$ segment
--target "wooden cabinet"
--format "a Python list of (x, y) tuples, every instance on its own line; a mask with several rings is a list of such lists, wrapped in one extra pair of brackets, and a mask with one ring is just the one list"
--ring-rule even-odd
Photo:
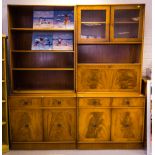
[(42, 119), (42, 111), (37, 109), (28, 109), (30, 110), (22, 109), (11, 109), (10, 112), (10, 124), (11, 136), (11, 140), (14, 142), (41, 142), (43, 140), (43, 136)]
[(82, 42), (93, 43), (107, 41), (109, 40), (109, 28), (110, 6), (78, 6), (78, 42), (80, 43)]
[[(145, 109), (145, 100), (143, 95), (141, 95), (141, 84), (143, 53), (143, 22), (145, 5), (141, 4), (137, 4), (127, 5), (124, 4), (120, 5), (90, 5), (68, 6), (39, 6), (31, 5), (27, 6), (17, 5), (8, 5), (8, 15), (10, 54), (10, 74), (11, 78), (10, 83), (9, 109), (10, 113), (9, 117), (10, 121), (10, 143), (12, 149), (102, 149), (139, 148), (143, 148), (143, 140)], [(65, 34), (69, 35), (72, 39), (68, 38), (70, 49), (58, 48), (33, 50), (32, 45), (33, 37), (35, 33), (46, 33), (51, 34), (52, 41), (52, 47), (60, 45), (59, 41), (66, 47), (67, 43), (64, 45), (61, 36)], [(47, 28), (33, 27), (33, 15), (34, 11), (53, 11), (53, 27)], [(3, 102), (5, 99), (5, 91), (2, 92)], [(72, 27), (67, 27), (67, 24), (72, 24)], [(55, 33), (58, 37), (52, 37)], [(57, 16), (60, 12), (62, 14)]]
[(126, 143), (139, 143), (143, 142), (144, 122), (144, 118), (145, 98), (142, 96), (132, 97), (119, 96), (115, 97), (79, 97), (78, 100), (79, 109), (78, 116), (79, 117), (78, 126), (79, 127), (78, 136), (79, 144), (84, 143), (82, 144), (89, 143), (111, 143), (113, 144), (118, 143), (122, 143), (122, 145)]
[(26, 148), (29, 148), (30, 143), (34, 147), (39, 148), (38, 144), (44, 144), (44, 147), (48, 149), (51, 147), (60, 148), (64, 148), (63, 145), (64, 145), (68, 148), (75, 148), (76, 134), (76, 101), (75, 94), (70, 95), (63, 95), (45, 96), (39, 97), (41, 96), (13, 96), (9, 97), (9, 105), (10, 119), (11, 147), (16, 148), (20, 148), (20, 144)]
[(122, 42), (129, 41), (142, 41), (142, 37), (143, 19), (143, 7), (144, 6), (136, 4), (138, 5), (132, 5), (112, 6), (111, 9), (111, 18), (110, 35), (110, 40), (113, 41), (124, 41)]
[(79, 93), (80, 92), (85, 92), (85, 91), (90, 92), (94, 92), (113, 91), (117, 91), (121, 92), (130, 91), (135, 92), (139, 91), (140, 93), (140, 66), (138, 65), (113, 65), (96, 65), (92, 64), (92, 65), (87, 64), (85, 65), (79, 65), (78, 68), (78, 85), (77, 85)]
[(141, 142), (143, 141), (143, 134), (144, 122), (144, 109), (142, 108), (137, 108), (139, 107), (132, 109), (125, 108), (117, 109), (112, 109), (112, 123), (111, 140), (117, 142), (130, 142), (134, 141)]

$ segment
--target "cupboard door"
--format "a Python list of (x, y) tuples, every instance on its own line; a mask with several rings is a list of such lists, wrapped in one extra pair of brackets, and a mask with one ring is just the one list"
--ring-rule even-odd
[(80, 108), (79, 111), (79, 138), (78, 136), (79, 141), (87, 141), (91, 142), (96, 143), (100, 141), (106, 141), (110, 140), (110, 124), (111, 120), (110, 116), (111, 114), (110, 109), (90, 109)]
[(135, 141), (142, 141), (143, 139), (143, 135), (144, 117), (144, 109), (142, 108), (131, 109), (123, 108), (125, 109), (120, 108), (122, 109), (113, 109), (112, 112), (112, 123), (111, 140), (114, 141), (118, 142)]
[(143, 7), (144, 6), (140, 5), (122, 6), (124, 5), (120, 6), (112, 6), (111, 9), (111, 30), (110, 28), (111, 35), (110, 37), (111, 41), (141, 41), (142, 39), (143, 19)]
[(113, 91), (115, 92), (120, 91), (118, 92), (123, 91), (130, 92), (134, 91), (135, 92), (140, 91), (140, 65), (122, 65), (116, 64), (118, 65), (78, 65), (78, 85), (77, 83), (78, 91), (81, 92), (94, 92)]
[(93, 43), (107, 41), (109, 41), (109, 23), (110, 7), (108, 6), (79, 6), (78, 9), (78, 42)]
[(75, 127), (76, 129), (75, 122), (75, 116), (76, 114), (74, 109), (55, 109), (51, 110), (44, 110), (43, 114), (44, 122), (44, 141), (75, 141)]
[(10, 120), (11, 134), (11, 138), (13, 142), (38, 142), (42, 141), (43, 130), (42, 129), (42, 114), (41, 110), (31, 109), (27, 110), (21, 109), (11, 109), (10, 112)]

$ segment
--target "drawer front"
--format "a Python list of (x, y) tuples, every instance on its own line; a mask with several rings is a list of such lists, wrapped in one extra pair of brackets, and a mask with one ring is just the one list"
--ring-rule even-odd
[(139, 107), (137, 106), (141, 107), (144, 107), (145, 103), (145, 98), (134, 98), (128, 97), (130, 98), (125, 97), (123, 98), (113, 98), (112, 105), (112, 106), (116, 107), (114, 106), (119, 107), (119, 106), (132, 107), (137, 107), (135, 106)]
[(10, 97), (9, 100), (9, 106), (12, 107), (31, 107), (35, 106), (36, 107), (40, 107), (41, 105), (41, 98), (37, 98), (25, 97)]
[(123, 64), (125, 65), (79, 65), (78, 68), (78, 92), (93, 92), (112, 91), (124, 91), (128, 92), (135, 91), (135, 92), (140, 91), (140, 65), (127, 65)]
[(143, 135), (144, 117), (144, 110), (142, 109), (137, 109), (139, 108), (133, 109), (124, 109), (120, 108), (122, 109), (113, 109), (112, 112), (112, 126), (111, 137), (112, 141), (120, 142), (137, 141), (143, 141)]
[(60, 98), (44, 98), (43, 101), (43, 106), (59, 107), (76, 107), (76, 98), (62, 98), (58, 97)]
[(42, 111), (40, 110), (31, 109), (27, 110), (19, 109), (11, 109), (10, 112), (10, 121), (11, 137), (11, 141), (16, 142), (39, 142), (43, 140), (42, 120)]
[(81, 141), (86, 141), (96, 143), (100, 141), (109, 141), (110, 139), (110, 125), (111, 119), (110, 117), (111, 113), (110, 109), (85, 109), (81, 108), (83, 109), (79, 109), (79, 133), (78, 140)]
[(44, 122), (44, 140), (47, 141), (75, 141), (76, 127), (76, 111), (73, 109), (54, 109), (50, 110), (44, 110), (43, 114)]
[(79, 98), (79, 106), (82, 107), (101, 107), (99, 106), (105, 107), (110, 106), (110, 100), (112, 99), (108, 98)]

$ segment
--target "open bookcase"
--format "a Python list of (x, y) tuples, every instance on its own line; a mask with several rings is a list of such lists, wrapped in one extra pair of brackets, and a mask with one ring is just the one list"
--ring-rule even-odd
[[(47, 92), (56, 91), (70, 91), (74, 92), (75, 86), (75, 36), (74, 25), (70, 28), (61, 27), (41, 28), (37, 27), (33, 27), (33, 11), (52, 11), (56, 12), (65, 11), (70, 11), (74, 12), (74, 7), (64, 7), (42, 6), (9, 6), (9, 26), (10, 38), (11, 68), (11, 73), (12, 85), (11, 85), (13, 92), (27, 92), (31, 91), (42, 92), (49, 91)], [(61, 35), (66, 34), (72, 36), (72, 48), (68, 49), (63, 49), (53, 48), (49, 50), (39, 49), (32, 50), (33, 34), (35, 33), (37, 34), (41, 33), (45, 33), (50, 35), (55, 34)], [(74, 13), (73, 17), (74, 18)]]
[(4, 35), (2, 35), (2, 152), (4, 153), (9, 151), (9, 144), (8, 129), (8, 111), (7, 96), (7, 81), (6, 70), (7, 72), (6, 67), (6, 60), (7, 44), (7, 37)]
[[(79, 149), (132, 148), (143, 148), (144, 125), (145, 111), (145, 96), (141, 94), (141, 81), (143, 49), (143, 39), (144, 5), (109, 5), (61, 6), (34, 6), (8, 5), (10, 54), (11, 92), (9, 96), (10, 128), (10, 140), (11, 148), (16, 149)], [(53, 26), (49, 27), (35, 27), (34, 16), (34, 11), (54, 11), (49, 13), (50, 17), (45, 25), (51, 22), (51, 17), (54, 13), (54, 19)], [(65, 14), (64, 27), (58, 21), (58, 11), (73, 11), (73, 26), (66, 26), (69, 16)], [(50, 35), (46, 48), (35, 47), (42, 39), (35, 37), (44, 33), (45, 36)], [(68, 34), (69, 46), (60, 49), (58, 46), (61, 39), (60, 35)], [(52, 47), (50, 42), (53, 39)]]

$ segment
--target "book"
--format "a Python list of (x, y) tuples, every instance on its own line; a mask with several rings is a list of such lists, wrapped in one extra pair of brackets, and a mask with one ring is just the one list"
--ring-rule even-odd
[(72, 11), (67, 11), (69, 10), (64, 11), (60, 11), (56, 10), (58, 11), (54, 11), (54, 28), (63, 28), (70, 29), (74, 28), (74, 12)]
[(73, 50), (73, 34), (70, 32), (53, 32), (53, 49), (56, 50)]
[(51, 50), (52, 48), (52, 32), (33, 32), (32, 39), (32, 50)]
[(53, 11), (33, 11), (33, 28), (52, 28), (53, 27), (53, 23), (54, 13)]

